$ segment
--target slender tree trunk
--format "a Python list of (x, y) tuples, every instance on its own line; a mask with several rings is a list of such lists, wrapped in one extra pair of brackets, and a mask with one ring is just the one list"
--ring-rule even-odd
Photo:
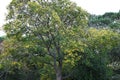
[(58, 67), (56, 71), (56, 80), (62, 80), (62, 68), (60, 67)]
[(56, 63), (54, 66), (56, 74), (56, 80), (62, 80), (62, 60), (59, 60), (57, 65)]

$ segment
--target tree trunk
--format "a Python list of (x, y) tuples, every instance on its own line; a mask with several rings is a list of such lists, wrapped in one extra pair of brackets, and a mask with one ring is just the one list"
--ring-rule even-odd
[(60, 68), (57, 68), (56, 73), (56, 80), (62, 80), (62, 68), (58, 67)]

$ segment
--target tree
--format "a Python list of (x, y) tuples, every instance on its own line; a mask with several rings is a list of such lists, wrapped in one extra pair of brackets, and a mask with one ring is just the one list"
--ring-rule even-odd
[(108, 12), (102, 15), (90, 15), (89, 18), (89, 26), (92, 27), (106, 27), (117, 28), (118, 30), (119, 26), (119, 22), (120, 18), (119, 19), (120, 12), (115, 13), (111, 12)]
[(0, 37), (0, 55), (2, 53), (3, 47), (2, 43), (4, 39), (3, 37)]
[[(8, 51), (13, 58), (15, 58), (14, 55), (27, 54), (29, 57), (32, 53), (32, 57), (33, 56), (41, 57), (38, 59), (42, 59), (41, 62), (45, 64), (50, 65), (55, 72), (56, 76), (56, 80), (61, 80), (65, 78), (62, 76), (62, 72), (64, 60), (66, 55), (68, 55), (69, 54), (65, 54), (66, 49), (72, 47), (72, 49), (76, 46), (72, 44), (72, 43), (76, 42), (77, 38), (71, 39), (71, 37), (74, 37), (79, 29), (83, 27), (87, 26), (87, 12), (86, 12), (79, 7), (77, 7), (75, 3), (73, 3), (68, 0), (12, 0), (8, 8), (9, 12), (7, 18), (8, 23), (4, 26), (4, 28), (7, 34), (8, 39), (12, 41), (13, 49), (9, 48)], [(24, 43), (27, 42), (28, 40), (28, 43)], [(14, 47), (18, 46), (17, 47), (17, 48)], [(18, 45), (15, 44), (17, 43)], [(10, 45), (12, 44), (7, 44)]]
[[(86, 33), (86, 36), (85, 34), (82, 42), (86, 45), (84, 48), (83, 52), (79, 51), (80, 50), (74, 51), (74, 53), (78, 53), (80, 57), (80, 60), (77, 61), (74, 67), (75, 70), (73, 75), (70, 80), (99, 80), (111, 80), (112, 76), (112, 69), (110, 65), (111, 65), (111, 60), (115, 60), (115, 61), (119, 60), (119, 50), (120, 49), (116, 48), (120, 43), (120, 34), (111, 30), (107, 29), (98, 29), (92, 28), (88, 29), (85, 33)], [(114, 56), (109, 56), (111, 54)], [(115, 48), (117, 49), (114, 49)], [(119, 69), (119, 66), (118, 67)]]

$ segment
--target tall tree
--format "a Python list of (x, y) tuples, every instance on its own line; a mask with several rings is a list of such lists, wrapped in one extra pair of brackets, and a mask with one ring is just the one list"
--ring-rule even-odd
[[(75, 35), (76, 31), (79, 31), (80, 28), (87, 26), (87, 12), (86, 12), (79, 7), (77, 7), (75, 3), (73, 3), (68, 0), (12, 0), (12, 1), (8, 7), (9, 12), (7, 18), (8, 23), (4, 26), (4, 28), (7, 34), (7, 36), (11, 41), (15, 41), (12, 43), (18, 42), (18, 44), (17, 46), (19, 46), (19, 42), (23, 47), (24, 45), (25, 52), (22, 49), (22, 53), (25, 53), (28, 48), (28, 53), (32, 53), (35, 55), (40, 56), (42, 60), (41, 61), (48, 65), (49, 65), (54, 69), (56, 76), (56, 80), (61, 80), (65, 77), (62, 76), (62, 72), (64, 60), (66, 55), (68, 55), (69, 54), (65, 54), (65, 50), (70, 47), (74, 48), (75, 47), (72, 43), (76, 42), (78, 39), (76, 38), (72, 39)], [(18, 49), (16, 54), (20, 52), (21, 52), (21, 49)], [(23, 44), (27, 41), (31, 41), (28, 44)], [(14, 46), (16, 46), (17, 45), (15, 43)], [(13, 57), (15, 54), (12, 54)], [(33, 52), (31, 51), (33, 48)]]

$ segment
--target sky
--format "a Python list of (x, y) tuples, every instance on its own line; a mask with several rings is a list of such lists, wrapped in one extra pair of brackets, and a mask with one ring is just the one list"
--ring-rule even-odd
[(87, 11), (92, 14), (101, 15), (105, 13), (106, 12), (118, 12), (120, 9), (120, 0), (72, 0), (70, 1), (76, 2), (78, 6), (80, 6)]
[[(79, 6), (83, 8), (83, 9), (92, 14), (101, 15), (105, 13), (106, 12), (118, 12), (120, 9), (120, 0), (69, 0), (74, 2)], [(5, 22), (4, 19), (5, 21), (5, 16), (7, 12), (6, 8), (8, 4), (9, 4), (11, 0), (0, 0), (0, 29), (1, 27), (4, 23)], [(3, 31), (0, 30), (0, 36), (3, 35), (5, 35)]]
[(7, 12), (6, 8), (8, 4), (9, 4), (11, 0), (0, 0), (0, 36), (4, 36), (5, 34), (3, 30), (2, 29), (2, 25), (4, 24), (5, 20), (5, 16)]

